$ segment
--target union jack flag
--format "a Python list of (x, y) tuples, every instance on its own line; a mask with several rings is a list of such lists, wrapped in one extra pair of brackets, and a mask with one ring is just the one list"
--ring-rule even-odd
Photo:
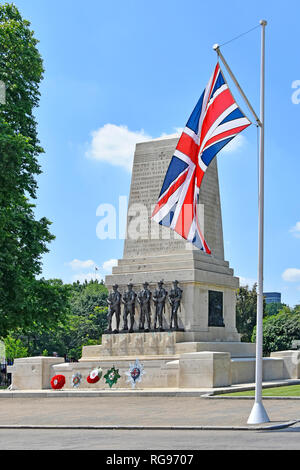
[(214, 72), (193, 111), (181, 135), (167, 171), (158, 200), (152, 215), (152, 219), (162, 225), (169, 227), (204, 252), (211, 254), (211, 250), (205, 240), (199, 225), (199, 217), (197, 213), (197, 208), (199, 196), (199, 190), (206, 170), (212, 160), (221, 149), (240, 132), (248, 127), (251, 123), (238, 106), (231, 93), (218, 63), (217, 62)]

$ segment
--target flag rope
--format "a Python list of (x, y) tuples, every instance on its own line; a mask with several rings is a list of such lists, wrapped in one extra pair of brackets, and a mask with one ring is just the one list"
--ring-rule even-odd
[(227, 41), (222, 44), (221, 43), (219, 47), (222, 47), (242, 37), (246, 35), (251, 32), (260, 27), (260, 24), (258, 24), (258, 25), (243, 33), (242, 33), (239, 35), (235, 37), (230, 40)]

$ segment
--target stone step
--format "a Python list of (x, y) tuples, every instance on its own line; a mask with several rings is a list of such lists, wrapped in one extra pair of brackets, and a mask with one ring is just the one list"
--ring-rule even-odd
[(239, 281), (237, 277), (234, 277), (229, 271), (227, 274), (216, 272), (216, 270), (211, 271), (196, 269), (181, 269), (174, 269), (170, 269), (147, 271), (137, 271), (129, 273), (118, 273), (116, 272), (111, 275), (106, 275), (106, 286), (110, 289), (112, 285), (116, 283), (120, 286), (125, 286), (130, 282), (137, 286), (142, 284), (146, 281), (151, 284), (156, 283), (162, 279), (163, 279), (166, 284), (170, 283), (176, 279), (181, 283), (198, 283), (204, 286), (219, 286), (224, 289), (224, 288), (237, 289), (239, 286)]
[(215, 258), (200, 251), (193, 251), (186, 250), (183, 252), (177, 253), (172, 253), (163, 255), (149, 256), (145, 257), (125, 258), (118, 260), (118, 265), (147, 264), (166, 263), (172, 261), (200, 261), (209, 265), (216, 265), (228, 267), (230, 262)]
[(177, 343), (175, 348), (176, 354), (181, 354), (189, 352), (199, 352), (203, 351), (220, 352), (229, 352), (232, 358), (238, 357), (239, 358), (255, 358), (255, 343), (229, 342), (187, 342)]
[(166, 262), (147, 264), (137, 263), (123, 264), (112, 268), (112, 274), (117, 274), (141, 272), (163, 271), (170, 270), (193, 269), (197, 269), (210, 272), (215, 272), (228, 275), (233, 275), (233, 269), (224, 266), (214, 265), (208, 263), (204, 263), (196, 260), (176, 260)]

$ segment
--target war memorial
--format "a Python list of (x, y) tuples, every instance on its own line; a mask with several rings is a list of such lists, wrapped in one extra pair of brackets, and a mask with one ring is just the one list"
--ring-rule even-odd
[[(127, 380), (126, 373), (130, 364), (137, 360), (142, 363), (144, 374), (136, 389), (203, 389), (253, 383), (255, 379), (255, 344), (241, 342), (236, 326), (236, 291), (239, 286), (239, 280), (224, 257), (222, 221), (218, 176), (217, 159), (213, 160), (207, 171), (200, 190), (199, 199), (202, 209), (202, 223), (212, 254), (206, 254), (191, 245), (167, 227), (151, 224), (150, 218), (178, 139), (170, 138), (145, 142), (136, 145), (133, 166), (127, 217), (127, 234), (123, 255), (104, 282), (109, 290), (108, 305), (108, 327), (100, 345), (84, 346), (80, 363), (64, 363), (61, 357), (37, 357), (16, 359), (10, 370), (12, 374), (12, 389), (50, 389), (50, 378), (60, 373), (66, 377), (66, 388), (70, 387), (70, 379), (77, 373), (86, 378), (94, 368), (100, 367), (104, 371), (113, 367), (118, 371), (119, 379), (113, 388), (122, 389), (131, 388), (131, 383)], [(275, 352), (263, 360), (263, 380), (268, 381), (300, 378), (298, 352), (294, 351)], [(83, 379), (78, 388), (108, 389), (108, 385), (101, 381), (91, 385)], [(137, 212), (141, 218), (137, 235)]]

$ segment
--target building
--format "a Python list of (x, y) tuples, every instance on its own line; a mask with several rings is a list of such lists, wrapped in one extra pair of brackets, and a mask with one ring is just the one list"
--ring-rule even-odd
[(281, 293), (277, 292), (265, 292), (263, 293), (265, 300), (266, 304), (273, 303), (281, 303)]

